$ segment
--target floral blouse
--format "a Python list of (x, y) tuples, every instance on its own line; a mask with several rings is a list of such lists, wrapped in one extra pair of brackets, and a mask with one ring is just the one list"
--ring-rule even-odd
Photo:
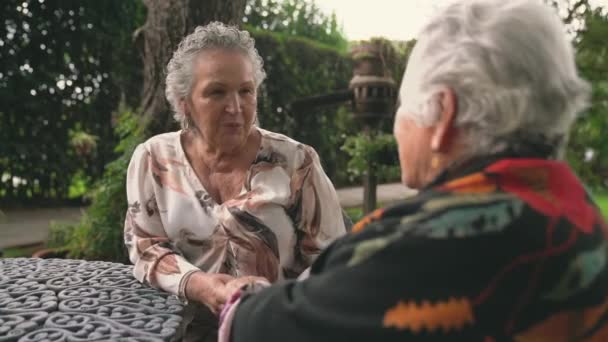
[(157, 135), (136, 148), (128, 168), (127, 185), (128, 209), (125, 222), (124, 237), (134, 269), (134, 275), (138, 280), (184, 298), (185, 283), (189, 275), (196, 271), (227, 274), (235, 276), (253, 275), (266, 277), (270, 281), (296, 277), (309, 266), (323, 248), (345, 231), (341, 208), (333, 185), (324, 172), (315, 149), (282, 135), (257, 128), (262, 136), (260, 149), (246, 176), (240, 195), (221, 204), (216, 203), (201, 184), (185, 155), (180, 139), (181, 131)]

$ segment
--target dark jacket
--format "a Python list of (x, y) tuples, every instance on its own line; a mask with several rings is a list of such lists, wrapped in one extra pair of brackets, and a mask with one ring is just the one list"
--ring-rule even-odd
[(581, 183), (564, 163), (539, 159), (503, 159), (496, 162), (474, 165), (459, 174), (445, 175), (418, 195), (392, 207), (377, 210), (356, 224), (350, 235), (334, 243), (317, 259), (307, 280), (286, 282), (243, 297), (233, 322), (232, 341), (290, 341), (483, 341), (608, 341), (608, 227)]

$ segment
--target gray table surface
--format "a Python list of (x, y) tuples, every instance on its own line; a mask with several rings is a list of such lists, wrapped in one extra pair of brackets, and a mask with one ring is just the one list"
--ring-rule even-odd
[(170, 341), (176, 338), (182, 319), (183, 306), (177, 298), (146, 286), (132, 277), (132, 266), (99, 261), (91, 262), (80, 260), (13, 258), (0, 259), (0, 341)]

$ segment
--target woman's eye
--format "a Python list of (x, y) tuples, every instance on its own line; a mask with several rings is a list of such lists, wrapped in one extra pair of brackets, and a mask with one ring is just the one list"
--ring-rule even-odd
[(219, 96), (224, 95), (225, 91), (221, 89), (213, 89), (215, 90), (211, 90), (210, 93), (213, 96)]
[(245, 88), (240, 90), (241, 94), (253, 94), (253, 89), (249, 88)]

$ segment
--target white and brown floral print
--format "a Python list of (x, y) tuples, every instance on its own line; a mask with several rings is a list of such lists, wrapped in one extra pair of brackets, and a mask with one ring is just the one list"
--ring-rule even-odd
[(139, 146), (135, 151), (129, 166), (127, 184), (128, 206), (125, 224), (125, 242), (134, 266), (134, 276), (141, 281), (174, 294), (182, 296), (180, 284), (185, 275), (194, 270), (243, 276), (249, 275), (264, 276), (272, 282), (285, 278), (295, 277), (308, 267), (321, 250), (337, 237), (345, 233), (341, 209), (333, 186), (325, 174), (315, 150), (284, 136), (257, 128), (262, 136), (262, 142), (256, 159), (251, 166), (240, 194), (236, 197), (221, 204), (215, 202), (200, 183), (184, 154), (180, 141), (180, 131), (156, 136)]

